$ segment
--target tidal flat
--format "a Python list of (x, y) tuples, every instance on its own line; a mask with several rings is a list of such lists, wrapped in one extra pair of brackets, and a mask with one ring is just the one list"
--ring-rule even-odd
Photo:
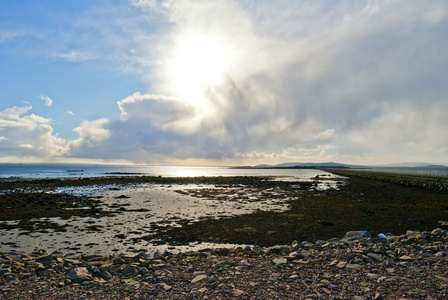
[(367, 230), (373, 234), (386, 233), (390, 235), (404, 234), (408, 230), (431, 230), (448, 220), (448, 201), (446, 191), (435, 191), (352, 176), (342, 177), (328, 175), (316, 177), (308, 181), (291, 181), (268, 177), (212, 177), (170, 178), (138, 176), (68, 179), (10, 180), (0, 182), (0, 240), (2, 252), (17, 250), (30, 252), (42, 249), (61, 252), (114, 254), (165, 251), (175, 252), (196, 250), (202, 248), (234, 247), (238, 245), (255, 245), (267, 247), (279, 244), (290, 244), (293, 240), (313, 242), (342, 236), (349, 230)]

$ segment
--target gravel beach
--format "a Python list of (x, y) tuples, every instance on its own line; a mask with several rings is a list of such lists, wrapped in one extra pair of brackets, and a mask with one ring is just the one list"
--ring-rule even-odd
[(348, 233), (345, 238), (325, 241), (295, 243), (290, 246), (276, 246), (268, 248), (252, 247), (230, 249), (205, 249), (199, 252), (190, 252), (174, 255), (168, 252), (149, 256), (144, 253), (111, 257), (95, 255), (61, 255), (57, 253), (48, 254), (44, 251), (28, 254), (17, 252), (2, 255), (1, 265), (0, 296), (4, 299), (448, 299), (448, 232), (439, 228), (429, 232), (410, 231), (404, 235), (387, 239), (362, 237), (369, 234), (362, 232)]
[[(133, 253), (115, 254), (96, 252), (63, 251), (51, 249), (28, 251), (18, 248), (5, 251), (2, 245), (0, 267), (0, 298), (5, 299), (448, 299), (448, 250), (447, 193), (351, 176), (340, 182), (337, 188), (317, 189), (318, 183), (302, 184), (270, 181), (262, 178), (241, 177), (237, 178), (198, 178), (194, 179), (126, 178), (125, 186), (136, 182), (166, 185), (172, 187), (182, 195), (199, 199), (237, 203), (259, 201), (244, 192), (251, 191), (265, 200), (281, 198), (281, 206), (288, 205), (279, 211), (256, 211), (223, 218), (205, 217), (192, 222), (187, 220), (179, 226), (153, 226), (152, 238), (168, 245), (167, 250), (152, 252), (141, 248)], [(66, 218), (108, 218), (115, 214), (135, 213), (136, 209), (125, 205), (104, 210), (104, 199), (45, 192), (46, 188), (115, 183), (124, 180), (117, 178), (100, 180), (8, 182), (1, 183), (3, 190), (11, 190), (1, 196), (3, 230), (21, 230), (28, 234), (37, 231), (71, 230), (70, 226), (61, 228), (50, 222), (37, 222), (38, 218), (70, 213)], [(178, 252), (169, 250), (179, 246), (197, 242), (245, 244), (252, 246), (225, 248), (212, 247), (199, 250)], [(25, 204), (28, 209), (23, 211), (19, 224), (8, 223)], [(124, 243), (139, 243), (139, 237), (123, 235)], [(180, 187), (191, 184), (207, 186), (185, 189)], [(30, 193), (29, 186), (38, 187), (39, 192)], [(28, 190), (20, 191), (25, 186)]]

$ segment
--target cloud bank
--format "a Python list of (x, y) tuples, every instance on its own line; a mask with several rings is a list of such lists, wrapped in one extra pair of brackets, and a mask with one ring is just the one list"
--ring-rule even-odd
[(163, 19), (166, 25), (155, 32), (139, 28), (131, 43), (137, 48), (128, 68), (141, 74), (151, 88), (152, 94), (135, 93), (116, 103), (122, 115), (114, 120), (101, 119), (83, 122), (75, 131), (80, 135), (77, 141), (65, 141), (53, 135), (50, 120), (27, 113), (32, 107), (13, 108), (0, 113), (0, 150), (5, 153), (15, 148), (22, 155), (74, 157), (83, 158), (124, 159), (135, 162), (154, 163), (189, 160), (226, 161), (236, 163), (281, 162), (289, 160), (335, 160), (354, 163), (384, 163), (400, 161), (448, 162), (448, 121), (444, 112), (448, 111), (448, 41), (445, 37), (448, 27), (448, 4), (444, 1), (369, 1), (365, 2), (341, 1), (232, 1), (146, 1), (129, 1), (149, 18)]

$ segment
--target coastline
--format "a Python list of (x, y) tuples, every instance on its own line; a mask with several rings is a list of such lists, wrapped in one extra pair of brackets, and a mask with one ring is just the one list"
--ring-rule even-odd
[[(213, 248), (175, 253), (169, 250), (152, 253), (140, 249), (134, 254), (75, 253), (41, 250), (26, 254), (19, 249), (12, 251), (1, 251), (0, 295), (4, 298), (39, 299), (67, 299), (78, 298), (101, 299), (185, 299), (205, 298), (266, 299), (332, 299), (336, 297), (355, 299), (445, 299), (448, 295), (448, 235), (446, 221), (446, 193), (351, 176), (346, 182), (341, 182), (338, 189), (317, 190), (311, 186), (294, 183), (268, 181), (259, 178), (244, 177), (240, 178), (153, 179), (159, 184), (173, 187), (204, 184), (210, 188), (181, 189), (180, 196), (194, 196), (208, 202), (210, 198), (228, 200), (229, 195), (224, 192), (231, 187), (248, 191), (250, 187), (262, 197), (269, 195), (261, 191), (272, 191), (271, 197), (284, 197), (289, 210), (256, 212), (221, 218), (206, 217), (196, 221), (182, 223), (182, 227), (166, 227), (156, 232), (155, 238), (174, 246), (200, 242), (246, 244), (253, 245), (248, 247)], [(369, 231), (372, 237), (349, 240), (340, 239), (350, 230)], [(76, 182), (46, 180), (44, 186), (87, 185), (89, 179)], [(102, 183), (131, 185), (130, 179), (114, 178)], [(81, 197), (72, 199), (90, 199), (89, 205), (100, 204), (100, 198)], [(101, 215), (108, 212), (98, 206), (88, 212)], [(378, 233), (385, 233), (389, 239), (378, 238)], [(34, 200), (39, 195), (47, 198), (49, 194), (33, 194)], [(128, 242), (138, 241), (129, 237)], [(74, 209), (72, 213), (82, 213)]]

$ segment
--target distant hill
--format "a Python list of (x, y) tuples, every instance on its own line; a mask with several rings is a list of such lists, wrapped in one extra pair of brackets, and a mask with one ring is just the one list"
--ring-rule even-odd
[(365, 168), (365, 166), (344, 164), (332, 162), (316, 163), (303, 163), (297, 162), (295, 163), (284, 163), (275, 165), (271, 165), (263, 164), (255, 166), (254, 168)]
[(384, 165), (372, 166), (373, 167), (382, 167), (401, 168), (446, 168), (448, 167), (448, 165), (435, 164), (425, 163), (405, 162), (403, 163), (397, 163)]
[(426, 168), (424, 169), (433, 168), (435, 169), (440, 168), (448, 168), (448, 166), (444, 165), (424, 163), (400, 163), (384, 165), (357, 165), (337, 163), (333, 162), (315, 163), (307, 163), (296, 162), (292, 163), (285, 163), (273, 165), (263, 164), (257, 165), (252, 168)]

